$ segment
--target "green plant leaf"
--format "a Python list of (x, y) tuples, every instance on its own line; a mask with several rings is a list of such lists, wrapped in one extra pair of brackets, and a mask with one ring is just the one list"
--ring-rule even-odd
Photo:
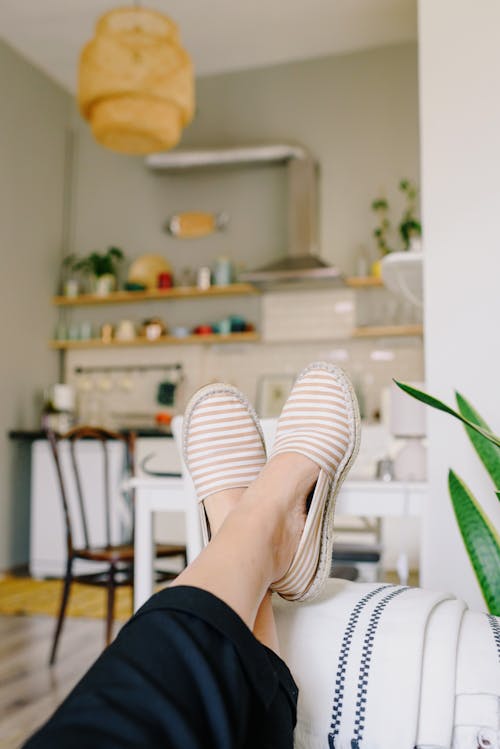
[(395, 384), (408, 394), (425, 404), (449, 414), (466, 424), (498, 447), (500, 447), (500, 437), (492, 433), (488, 430), (480, 426), (469, 420), (436, 398), (407, 384), (394, 380)]
[[(465, 429), (476, 452), (492, 479), (496, 490), (500, 489), (500, 448), (467, 425), (465, 425)], [(468, 401), (460, 393), (456, 392), (456, 398), (459, 411), (463, 417), (488, 431), (491, 431), (488, 425)]]
[(113, 257), (119, 260), (123, 259), (124, 255), (122, 250), (121, 249), (114, 246), (110, 246), (112, 247), (109, 247), (107, 253), (106, 253), (108, 257), (112, 258)]
[(448, 476), (449, 490), (460, 532), (482, 593), (490, 613), (496, 616), (500, 615), (500, 538), (468, 488), (465, 484), (451, 469)]

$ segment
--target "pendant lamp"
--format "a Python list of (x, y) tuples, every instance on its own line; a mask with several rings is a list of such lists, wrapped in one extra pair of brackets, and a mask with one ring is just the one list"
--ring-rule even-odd
[(194, 87), (192, 63), (188, 54), (181, 46), (177, 27), (171, 19), (159, 12), (142, 7), (114, 9), (101, 17), (96, 25), (94, 38), (83, 48), (80, 60), (78, 88), (78, 103), (83, 117), (88, 120), (96, 140), (104, 146), (120, 153), (133, 154), (144, 154), (170, 149), (178, 143), (184, 127), (191, 121), (194, 110)]

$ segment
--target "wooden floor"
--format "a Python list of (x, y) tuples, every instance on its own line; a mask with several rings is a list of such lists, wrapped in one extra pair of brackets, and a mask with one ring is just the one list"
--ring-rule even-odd
[(67, 618), (61, 639), (57, 664), (51, 670), (47, 664), (54, 627), (54, 618), (45, 616), (27, 617), (0, 616), (0, 749), (17, 749), (34, 730), (48, 718), (97, 657), (103, 648), (104, 621), (76, 618)]

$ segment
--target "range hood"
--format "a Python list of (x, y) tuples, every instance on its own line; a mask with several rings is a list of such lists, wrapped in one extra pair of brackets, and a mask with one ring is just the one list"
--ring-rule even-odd
[(301, 145), (280, 143), (261, 145), (188, 150), (180, 149), (165, 153), (152, 154), (146, 158), (146, 165), (152, 169), (169, 171), (229, 165), (246, 165), (268, 163), (283, 163), (288, 172), (288, 184), (287, 253), (279, 260), (261, 268), (240, 274), (240, 280), (260, 285), (279, 285), (288, 283), (303, 284), (339, 281), (342, 275), (337, 268), (329, 265), (318, 256), (317, 177), (316, 165), (310, 153)]

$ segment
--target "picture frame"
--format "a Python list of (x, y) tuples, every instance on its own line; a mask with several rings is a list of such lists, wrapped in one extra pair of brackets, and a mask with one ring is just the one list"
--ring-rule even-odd
[(278, 418), (290, 392), (295, 380), (295, 375), (291, 374), (265, 374), (260, 377), (258, 381), (257, 392), (257, 411), (260, 418)]

